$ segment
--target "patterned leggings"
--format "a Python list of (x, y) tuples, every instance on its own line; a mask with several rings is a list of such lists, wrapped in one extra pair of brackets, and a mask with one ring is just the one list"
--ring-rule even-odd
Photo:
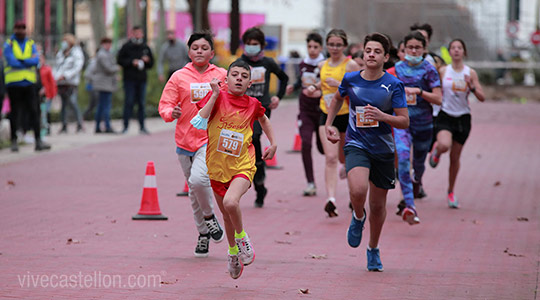
[(432, 136), (432, 125), (420, 128), (394, 129), (396, 148), (398, 155), (398, 174), (402, 192), (406, 205), (414, 207), (413, 183), (413, 179), (411, 176), (411, 146), (413, 152), (412, 163), (414, 178), (414, 182), (421, 183), (422, 177), (425, 170), (425, 160), (430, 148)]

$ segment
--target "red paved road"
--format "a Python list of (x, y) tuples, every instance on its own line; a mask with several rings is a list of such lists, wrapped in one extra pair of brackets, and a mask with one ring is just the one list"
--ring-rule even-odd
[[(192, 255), (196, 237), (188, 199), (175, 197), (184, 182), (174, 151), (172, 131), (134, 137), (48, 154), (0, 166), (0, 298), (37, 299), (95, 299), (285, 299), (301, 298), (324, 299), (501, 299), (537, 299), (540, 257), (540, 186), (538, 182), (540, 178), (540, 104), (491, 103), (473, 104), (473, 131), (464, 150), (457, 191), (462, 207), (458, 210), (447, 209), (445, 201), (448, 159), (444, 157), (438, 169), (428, 169), (425, 176), (425, 186), (428, 198), (417, 203), (422, 224), (411, 227), (392, 214), (400, 197), (398, 188), (389, 194), (387, 220), (380, 245), (385, 272), (372, 274), (365, 270), (366, 238), (358, 249), (348, 248), (344, 236), (350, 219), (346, 182), (339, 182), (338, 205), (340, 217), (327, 219), (322, 209), (324, 202), (322, 157), (316, 154), (316, 177), (319, 184), (319, 196), (311, 198), (300, 197), (305, 182), (299, 154), (287, 154), (293, 143), (296, 102), (286, 102), (274, 113), (272, 118), (279, 140), (278, 162), (284, 170), (268, 172), (269, 195), (264, 209), (252, 208), (253, 190), (242, 201), (244, 224), (254, 243), (257, 259), (237, 281), (230, 279), (226, 271), (226, 243), (211, 245), (209, 258), (199, 260)], [(157, 222), (131, 221), (139, 207), (145, 168), (147, 160), (155, 160), (161, 209), (170, 220)], [(154, 287), (152, 275), (159, 275), (164, 284)], [(106, 288), (114, 274), (117, 287)], [(301, 295), (298, 289), (309, 289), (309, 295)], [(76, 243), (67, 244), (69, 238)]]

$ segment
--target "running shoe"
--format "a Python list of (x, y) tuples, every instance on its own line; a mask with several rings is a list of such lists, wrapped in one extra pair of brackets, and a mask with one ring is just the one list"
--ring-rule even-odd
[(205, 223), (209, 231), (210, 236), (213, 242), (218, 243), (220, 243), (224, 238), (224, 232), (214, 214), (211, 219), (207, 220), (205, 218)]
[(459, 204), (458, 203), (457, 197), (455, 197), (453, 192), (449, 193), (447, 199), (449, 208), (451, 208), (455, 209), (459, 208)]
[(229, 253), (228, 258), (228, 269), (230, 276), (234, 279), (238, 279), (241, 275), (243, 270), (243, 266), (240, 260), (238, 255), (230, 255)]
[(304, 188), (303, 195), (306, 196), (315, 196), (316, 194), (316, 187), (314, 183), (308, 183), (308, 184), (305, 190)]
[(415, 199), (419, 199), (427, 197), (427, 195), (424, 190), (423, 187), (422, 183), (419, 182), (415, 182), (413, 179), (413, 195)]
[(254, 261), (255, 257), (255, 255), (253, 247), (247, 234), (242, 238), (241, 239), (235, 238), (235, 241), (239, 249), (239, 253), (238, 255), (243, 265), (246, 266), (250, 264)]
[(432, 152), (430, 154), (429, 159), (429, 163), (432, 168), (435, 168), (438, 164), (440, 160), (440, 158), (437, 152), (435, 147)]
[(417, 213), (414, 207), (409, 207), (411, 206), (407, 207), (403, 210), (403, 214), (402, 216), (403, 220), (411, 225), (419, 224), (420, 223), (420, 219), (418, 218)]
[(329, 199), (326, 204), (324, 208), (324, 209), (328, 214), (330, 218), (338, 216), (337, 209), (333, 201)]
[(256, 186), (256, 195), (257, 193), (256, 199), (254, 203), (254, 206), (257, 208), (262, 208), (264, 205), (264, 200), (266, 195), (268, 191), (266, 187), (263, 185), (258, 185), (260, 186)]
[(402, 199), (397, 206), (397, 208), (396, 215), (401, 216), (402, 216), (403, 211), (406, 207), (405, 201), (406, 200)]
[(198, 240), (197, 245), (195, 249), (194, 254), (196, 257), (208, 257), (209, 244), (210, 234), (200, 234), (198, 238)]
[(382, 272), (383, 270), (383, 266), (380, 257), (380, 252), (378, 248), (375, 248), (371, 249), (367, 249), (367, 270), (373, 272)]
[(362, 232), (364, 228), (364, 224), (367, 217), (365, 209), (364, 210), (364, 215), (361, 220), (357, 220), (354, 213), (353, 213), (350, 225), (347, 231), (347, 239), (349, 246), (355, 248), (359, 246), (361, 242), (362, 236)]

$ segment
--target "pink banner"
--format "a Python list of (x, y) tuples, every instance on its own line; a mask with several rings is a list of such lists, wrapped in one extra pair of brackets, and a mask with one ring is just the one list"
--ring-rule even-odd
[[(230, 36), (229, 13), (210, 13), (209, 18), (211, 28), (216, 40), (222, 40), (229, 44)], [(176, 12), (176, 34), (177, 38), (187, 41), (187, 40), (193, 31), (191, 16), (188, 12)], [(240, 35), (246, 30), (251, 27), (265, 24), (265, 14), (241, 14), (240, 25)], [(168, 12), (166, 12), (165, 19), (168, 20)]]

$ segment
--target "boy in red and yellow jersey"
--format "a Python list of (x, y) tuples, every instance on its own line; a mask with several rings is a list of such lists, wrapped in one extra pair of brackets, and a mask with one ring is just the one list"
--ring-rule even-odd
[(210, 83), (212, 92), (196, 105), (202, 108), (199, 113), (191, 122), (195, 128), (207, 129), (209, 139), (208, 143), (207, 158), (208, 171), (215, 197), (224, 219), (225, 229), (229, 244), (228, 269), (233, 280), (239, 278), (244, 266), (252, 263), (255, 256), (250, 240), (243, 228), (241, 213), (239, 206), (240, 199), (250, 187), (257, 169), (255, 165), (255, 149), (252, 143), (253, 129), (253, 124), (257, 119), (272, 145), (262, 154), (262, 159), (272, 159), (277, 148), (270, 122), (261, 103), (255, 98), (245, 95), (246, 90), (251, 84), (251, 73), (250, 66), (242, 60), (237, 60), (230, 65), (225, 82), (228, 86), (220, 90), (219, 86), (221, 81), (214, 78)]

